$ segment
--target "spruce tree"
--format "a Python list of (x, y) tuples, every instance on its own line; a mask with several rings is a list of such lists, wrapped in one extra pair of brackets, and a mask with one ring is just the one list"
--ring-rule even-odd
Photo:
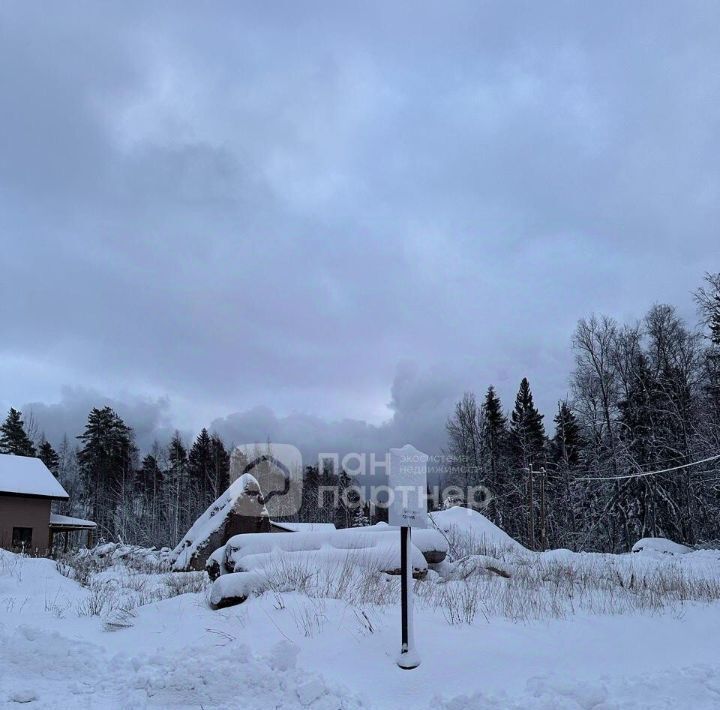
[(560, 465), (564, 464), (572, 468), (579, 464), (581, 451), (584, 444), (577, 419), (567, 403), (563, 400), (558, 407), (558, 412), (554, 418), (555, 432), (552, 442), (552, 455), (554, 462)]
[(60, 459), (57, 453), (49, 442), (43, 436), (38, 451), (38, 457), (42, 460), (45, 465), (53, 474), (57, 478), (59, 474)]
[(517, 466), (523, 468), (532, 463), (537, 464), (542, 462), (544, 456), (545, 442), (545, 434), (543, 422), (543, 416), (539, 413), (534, 404), (533, 397), (527, 378), (523, 378), (516, 397), (514, 409), (511, 414), (510, 442)]
[(204, 509), (211, 503), (210, 492), (214, 487), (214, 478), (213, 455), (211, 439), (207, 429), (203, 428), (190, 449), (187, 465), (189, 484), (192, 493), (198, 497), (200, 503), (199, 507)]
[(218, 434), (213, 434), (210, 440), (212, 468), (212, 479), (211, 502), (220, 496), (229, 486), (230, 464), (230, 455), (225, 446), (222, 440)]
[(508, 434), (507, 419), (503, 413), (501, 402), (492, 385), (488, 389), (482, 407), (482, 419), (481, 442), (487, 474), (485, 484), (490, 490), (492, 498), (487, 511), (487, 516), (497, 524), (502, 526), (503, 520), (503, 501), (507, 501), (506, 461), (508, 445)]
[(25, 430), (21, 412), (11, 407), (4, 423), (0, 427), (0, 453), (31, 457), (36, 456), (36, 450), (34, 444), (28, 436)]
[(322, 517), (320, 514), (320, 502), (319, 497), (320, 475), (318, 466), (313, 466), (309, 465), (305, 467), (303, 478), (302, 500), (300, 514), (302, 522), (322, 522)]
[(188, 528), (195, 509), (193, 502), (188, 500), (187, 470), (187, 452), (178, 431), (176, 431), (168, 447), (168, 462), (169, 466), (168, 475), (171, 491), (171, 513), (170, 517), (172, 528), (172, 536), (174, 541), (178, 540), (182, 531)]
[(162, 491), (164, 476), (156, 457), (151, 454), (149, 454), (144, 457), (137, 476), (137, 486), (138, 492), (145, 497), (150, 499), (159, 497)]

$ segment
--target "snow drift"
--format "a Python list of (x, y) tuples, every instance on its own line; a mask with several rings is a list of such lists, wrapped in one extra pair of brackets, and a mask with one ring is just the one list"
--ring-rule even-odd
[(471, 509), (458, 506), (454, 506), (449, 509), (430, 513), (429, 516), (432, 524), (445, 534), (451, 542), (455, 541), (467, 547), (473, 547), (485, 554), (495, 557), (500, 556), (504, 553), (526, 554), (528, 550), (500, 528), (480, 513)]
[(634, 544), (631, 551), (634, 553), (643, 552), (647, 552), (674, 555), (692, 553), (693, 549), (684, 545), (677, 543), (665, 538), (659, 537), (657, 538), (650, 537), (643, 538)]

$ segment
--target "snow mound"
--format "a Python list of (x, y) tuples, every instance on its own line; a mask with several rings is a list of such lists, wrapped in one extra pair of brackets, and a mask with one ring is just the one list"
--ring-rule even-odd
[(173, 569), (180, 571), (191, 569), (202, 569), (210, 553), (222, 545), (226, 538), (225, 529), (231, 515), (235, 513), (248, 519), (264, 520), (269, 528), (269, 522), (259, 483), (252, 474), (246, 473), (236, 479), (229, 487), (196, 521), (173, 551)]
[(449, 509), (430, 513), (429, 517), (436, 527), (450, 538), (451, 544), (455, 538), (460, 545), (494, 557), (504, 552), (517, 553), (528, 553), (527, 549), (480, 513), (471, 509), (458, 506), (454, 506)]
[[(443, 534), (434, 529), (413, 528), (411, 534), (411, 539), (412, 545), (418, 548), (422, 553), (428, 563), (432, 564), (436, 564), (443, 561), (449, 549), (448, 541)], [(395, 531), (396, 536), (399, 536), (399, 527), (391, 526), (384, 522), (380, 522), (372, 526), (362, 528), (362, 532), (382, 532)]]
[(661, 537), (655, 538), (650, 537), (643, 538), (634, 544), (631, 551), (634, 553), (645, 552), (657, 553), (674, 555), (685, 554), (693, 552), (692, 548), (686, 546)]

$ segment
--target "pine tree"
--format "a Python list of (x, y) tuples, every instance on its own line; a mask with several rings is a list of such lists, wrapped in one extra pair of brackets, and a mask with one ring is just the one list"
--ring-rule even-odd
[(57, 453), (49, 442), (43, 436), (38, 451), (38, 457), (42, 460), (45, 465), (53, 474), (57, 478), (59, 474), (60, 459)]
[(90, 412), (84, 433), (77, 437), (82, 443), (82, 447), (78, 453), (78, 459), (86, 501), (90, 501), (91, 514), (101, 533), (113, 537), (123, 533), (123, 523), (118, 523), (115, 517), (119, 502), (125, 502), (128, 493), (132, 491), (134, 480), (133, 470), (137, 451), (134, 445), (132, 429), (107, 405), (102, 409), (94, 408)]
[(4, 423), (0, 427), (0, 453), (32, 457), (36, 456), (36, 452), (35, 447), (25, 430), (24, 424), (21, 413), (17, 409), (11, 408)]

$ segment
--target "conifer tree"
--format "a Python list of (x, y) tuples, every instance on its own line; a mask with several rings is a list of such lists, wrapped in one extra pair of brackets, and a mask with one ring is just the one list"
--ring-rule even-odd
[(566, 401), (561, 401), (558, 406), (558, 412), (554, 418), (555, 430), (551, 449), (554, 462), (559, 465), (564, 464), (569, 468), (579, 465), (581, 451), (584, 443), (580, 431), (580, 427), (574, 414)]
[(526, 467), (531, 463), (539, 463), (543, 460), (545, 445), (545, 433), (541, 415), (535, 407), (528, 379), (523, 377), (516, 397), (514, 409), (511, 414), (510, 441), (516, 464), (520, 468)]
[(11, 408), (4, 422), (0, 427), (0, 453), (32, 457), (36, 456), (36, 450), (34, 445), (25, 430), (21, 412), (13, 408)]
[(211, 438), (206, 428), (203, 428), (191, 447), (188, 457), (187, 466), (190, 491), (199, 499), (199, 507), (203, 509), (212, 502), (210, 498), (210, 492), (214, 487), (215, 473), (213, 463), (213, 454)]
[(230, 456), (222, 440), (218, 434), (212, 434), (210, 442), (212, 469), (212, 485), (209, 503), (219, 497), (229, 487), (230, 461)]
[(497, 524), (501, 526), (503, 518), (503, 503), (507, 495), (507, 483), (505, 475), (506, 461), (508, 446), (508, 435), (507, 420), (502, 410), (502, 404), (492, 385), (488, 389), (482, 407), (482, 417), (481, 444), (485, 461), (485, 469), (487, 473), (485, 484), (490, 490), (492, 498), (486, 515)]
[(57, 453), (49, 442), (48, 442), (43, 435), (38, 450), (38, 457), (42, 460), (45, 465), (53, 474), (57, 478), (59, 474), (60, 459)]
[(168, 462), (169, 466), (168, 475), (171, 491), (171, 510), (172, 536), (174, 543), (178, 540), (182, 530), (189, 527), (189, 519), (194, 506), (188, 499), (187, 476), (187, 452), (178, 431), (176, 431), (168, 447)]
[(133, 466), (137, 451), (134, 445), (132, 431), (111, 407), (93, 408), (89, 414), (84, 433), (77, 437), (83, 444), (77, 455), (86, 500), (90, 501), (91, 514), (101, 533), (113, 537), (118, 533), (114, 516), (120, 501), (124, 501), (133, 483)]

